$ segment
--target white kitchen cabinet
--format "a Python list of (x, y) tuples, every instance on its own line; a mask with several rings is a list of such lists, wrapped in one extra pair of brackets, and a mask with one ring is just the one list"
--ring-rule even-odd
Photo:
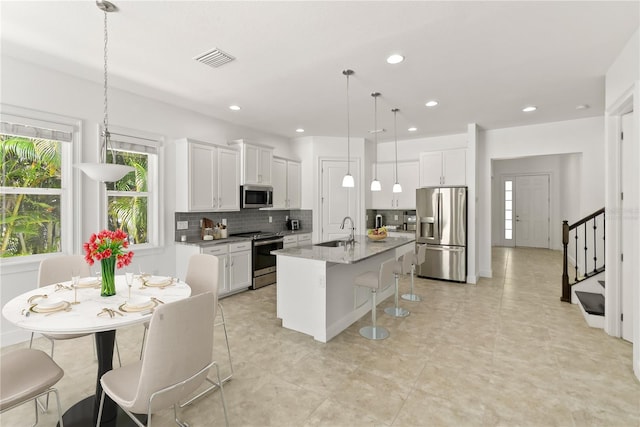
[(239, 196), (239, 153), (234, 150), (196, 141), (186, 139), (176, 140), (176, 210), (180, 212), (219, 211), (232, 211), (240, 209)]
[(229, 243), (228, 268), (228, 286), (229, 292), (233, 292), (242, 289), (250, 288), (252, 280), (252, 265), (251, 242)]
[(251, 241), (244, 241), (227, 244), (222, 243), (213, 245), (200, 247), (195, 245), (190, 245), (176, 244), (176, 250), (177, 274), (179, 278), (184, 279), (186, 275), (189, 259), (191, 255), (200, 253), (212, 255), (217, 257), (219, 261), (218, 274), (218, 292), (219, 296), (223, 296), (250, 288), (252, 279), (252, 266)]
[(258, 185), (272, 185), (272, 172), (273, 150), (271, 147), (262, 146), (250, 143), (244, 140), (236, 140), (232, 142), (241, 146), (241, 181), (243, 185), (253, 184)]
[(285, 235), (283, 239), (283, 247), (284, 249), (292, 247), (302, 246), (306, 245), (310, 245), (312, 240), (312, 233), (304, 233), (302, 234), (295, 234)]
[(382, 185), (382, 190), (378, 192), (372, 192), (372, 209), (415, 209), (415, 191), (419, 184), (419, 172), (420, 166), (418, 161), (411, 161), (409, 162), (398, 162), (398, 182), (402, 185), (402, 193), (393, 193), (392, 189), (395, 182), (395, 162), (379, 163), (373, 167), (377, 167), (377, 176)]
[(420, 153), (420, 187), (447, 185), (447, 186), (462, 185), (466, 185), (466, 149), (454, 149), (449, 150)]
[(301, 164), (298, 162), (275, 157), (273, 159), (272, 179), (273, 193), (273, 208), (284, 209), (299, 209), (301, 206)]

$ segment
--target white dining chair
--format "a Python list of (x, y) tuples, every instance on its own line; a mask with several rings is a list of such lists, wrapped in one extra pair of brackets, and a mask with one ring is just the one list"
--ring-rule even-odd
[(180, 401), (190, 395), (201, 386), (205, 380), (212, 382), (207, 376), (210, 368), (215, 366), (217, 377), (216, 385), (219, 390), (226, 424), (228, 427), (228, 419), (223, 387), (218, 365), (212, 358), (213, 346), (215, 310), (217, 297), (212, 291), (174, 302), (160, 305), (155, 310), (150, 321), (147, 339), (142, 360), (107, 372), (100, 379), (103, 391), (101, 396), (96, 426), (100, 426), (105, 396), (107, 395), (128, 414), (138, 426), (145, 426), (133, 413), (147, 414), (147, 427), (151, 426), (153, 413), (172, 406), (176, 423), (181, 426), (187, 425), (177, 418), (177, 407)]
[(62, 413), (58, 391), (53, 387), (64, 375), (64, 371), (47, 354), (40, 350), (30, 349), (20, 349), (2, 355), (0, 359), (0, 414), (34, 399), (36, 426), (39, 420), (38, 402), (36, 398), (54, 393), (56, 397), (59, 427), (63, 427)]
[[(89, 267), (83, 256), (79, 255), (63, 255), (44, 259), (40, 262), (38, 274), (38, 287), (42, 287), (61, 282), (65, 282), (71, 280), (72, 275), (77, 275), (81, 277), (87, 277), (91, 275)], [(94, 334), (89, 333), (67, 334), (60, 334), (42, 333), (41, 335), (51, 342), (50, 356), (53, 360), (56, 340), (66, 340), (78, 338)], [(44, 413), (48, 410), (49, 396), (48, 394), (45, 404), (41, 405)], [(121, 360), (118, 345), (116, 340), (115, 344), (118, 361), (121, 367)], [(30, 339), (29, 348), (32, 348), (35, 333), (32, 331)], [(95, 340), (93, 340), (94, 355), (96, 354), (95, 347)]]
[[(213, 255), (203, 254), (194, 254), (189, 259), (185, 281), (190, 287), (193, 295), (196, 295), (207, 292), (213, 292), (216, 296), (216, 303), (219, 313), (221, 321), (215, 323), (216, 327), (222, 326), (224, 334), (230, 373), (221, 381), (225, 382), (229, 381), (233, 375), (233, 367), (223, 307), (219, 302), (217, 297), (218, 293), (218, 283), (219, 259)], [(186, 406), (210, 391), (214, 390), (216, 386), (212, 384), (211, 386), (182, 404), (181, 407)], [(146, 333), (148, 326), (146, 322), (143, 338), (143, 342), (141, 352), (141, 358), (144, 347)]]

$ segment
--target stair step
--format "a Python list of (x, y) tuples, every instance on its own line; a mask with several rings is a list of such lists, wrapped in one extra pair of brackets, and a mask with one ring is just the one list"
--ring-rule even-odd
[(605, 305), (604, 307), (605, 300), (603, 295), (595, 293), (579, 291), (575, 291), (575, 293), (586, 312), (593, 315), (604, 316), (605, 310)]
[(598, 280), (598, 282), (604, 289), (605, 285), (605, 281), (603, 280)]

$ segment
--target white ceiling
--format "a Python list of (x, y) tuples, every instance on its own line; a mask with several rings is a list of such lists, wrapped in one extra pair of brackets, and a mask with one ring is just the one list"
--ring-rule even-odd
[[(398, 139), (465, 132), (468, 122), (490, 129), (593, 116), (603, 114), (605, 73), (639, 25), (640, 1), (503, 2), (361, 1), (336, 2), (330, 1), (146, 1), (114, 0), (120, 12), (109, 14), (109, 85), (284, 137), (296, 137), (295, 128), (303, 127), (306, 135), (346, 136), (346, 80), (341, 71), (348, 67), (356, 72), (350, 79), (351, 135), (370, 138), (368, 130), (373, 129), (373, 91), (382, 92), (378, 102), (378, 127), (389, 130), (379, 140), (393, 140), (393, 107), (398, 107)], [(91, 0), (75, 1), (4, 1), (0, 2), (2, 53), (96, 81), (102, 81), (103, 14)], [(238, 59), (217, 69), (200, 64), (191, 58), (216, 46)], [(389, 66), (384, 58), (395, 51), (406, 56), (405, 62)], [(432, 97), (441, 101), (435, 110), (423, 106)], [(539, 106), (535, 113), (522, 113), (521, 108), (530, 104)], [(233, 113), (227, 106), (238, 103), (243, 110)], [(589, 104), (589, 110), (575, 110), (578, 104)], [(418, 132), (407, 132), (409, 125), (417, 126)]]

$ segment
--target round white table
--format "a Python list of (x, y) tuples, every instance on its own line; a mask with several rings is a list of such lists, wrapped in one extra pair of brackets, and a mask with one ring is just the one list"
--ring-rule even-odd
[[(78, 402), (66, 411), (63, 418), (66, 427), (95, 425), (99, 401), (102, 391), (100, 380), (103, 374), (112, 369), (113, 353), (116, 329), (133, 324), (141, 324), (150, 320), (152, 313), (151, 309), (135, 312), (122, 311), (122, 305), (127, 302), (129, 290), (124, 276), (116, 276), (116, 295), (108, 297), (100, 297), (100, 287), (77, 288), (77, 300), (80, 304), (70, 304), (67, 311), (58, 311), (50, 313), (33, 312), (38, 308), (29, 308), (43, 299), (38, 298), (29, 303), (29, 299), (37, 295), (47, 295), (47, 299), (60, 299), (70, 303), (74, 301), (74, 289), (56, 289), (56, 284), (31, 290), (9, 301), (2, 309), (3, 316), (9, 321), (19, 327), (32, 332), (56, 334), (95, 333), (98, 361), (98, 368), (96, 384), (96, 393)], [(155, 304), (168, 303), (186, 298), (191, 295), (191, 288), (185, 283), (177, 280), (165, 288), (141, 286), (142, 282), (136, 278), (131, 289), (131, 298), (155, 299)], [(118, 409), (117, 405), (106, 395), (101, 425), (111, 426), (124, 425), (132, 423), (129, 417)], [(58, 284), (70, 288), (70, 282), (62, 282)], [(115, 311), (112, 316), (103, 309), (109, 309)]]

